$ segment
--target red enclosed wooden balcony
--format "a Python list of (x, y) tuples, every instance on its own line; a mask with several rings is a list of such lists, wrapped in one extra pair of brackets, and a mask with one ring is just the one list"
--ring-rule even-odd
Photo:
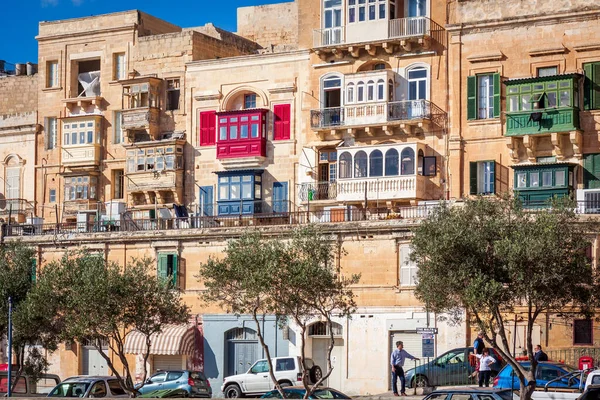
[(217, 158), (223, 162), (228, 164), (238, 159), (249, 159), (257, 161), (263, 161), (266, 156), (266, 132), (267, 134), (266, 123), (268, 109), (249, 109), (247, 110), (226, 111), (217, 113), (218, 125)]

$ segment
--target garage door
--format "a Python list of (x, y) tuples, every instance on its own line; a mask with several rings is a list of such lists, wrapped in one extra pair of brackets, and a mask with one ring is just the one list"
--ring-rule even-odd
[(180, 355), (153, 355), (153, 371), (162, 370), (166, 371), (173, 370), (179, 370), (184, 369), (183, 364), (183, 360), (184, 356)]
[(95, 347), (91, 346), (82, 346), (82, 375), (98, 375), (103, 376), (108, 375), (108, 368), (107, 363), (100, 353)]

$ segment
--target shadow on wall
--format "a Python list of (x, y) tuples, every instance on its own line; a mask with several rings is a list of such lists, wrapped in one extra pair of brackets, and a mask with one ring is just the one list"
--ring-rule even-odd
[(219, 372), (214, 351), (212, 349), (208, 341), (204, 338), (204, 373), (208, 379), (215, 379), (219, 377)]

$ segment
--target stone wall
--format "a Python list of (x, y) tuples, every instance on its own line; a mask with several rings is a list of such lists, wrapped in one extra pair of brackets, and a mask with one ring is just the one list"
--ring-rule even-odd
[(274, 51), (281, 49), (294, 49), (298, 48), (298, 9), (296, 1), (276, 4), (247, 7), (240, 7), (237, 11), (237, 28), (238, 34), (258, 43), (264, 48)]
[(38, 75), (8, 76), (0, 78), (0, 115), (21, 113), (33, 111), (37, 110), (37, 79)]

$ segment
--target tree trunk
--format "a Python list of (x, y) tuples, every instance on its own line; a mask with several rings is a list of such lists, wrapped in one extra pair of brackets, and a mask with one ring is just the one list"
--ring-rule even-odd
[(527, 385), (524, 385), (522, 381), (520, 384), (520, 400), (530, 400), (534, 391), (535, 391), (535, 380), (529, 380)]
[[(264, 340), (263, 333), (262, 328), (261, 330), (260, 324), (257, 317), (257, 310), (255, 309), (252, 314), (253, 319), (256, 324), (257, 328), (257, 336), (263, 349), (264, 349), (267, 360), (269, 367), (269, 374), (272, 381), (276, 389), (280, 394), (282, 399), (286, 398), (285, 397), (284, 393), (280, 385), (275, 377), (271, 358), (269, 349)], [(264, 321), (264, 315), (263, 318)]]

